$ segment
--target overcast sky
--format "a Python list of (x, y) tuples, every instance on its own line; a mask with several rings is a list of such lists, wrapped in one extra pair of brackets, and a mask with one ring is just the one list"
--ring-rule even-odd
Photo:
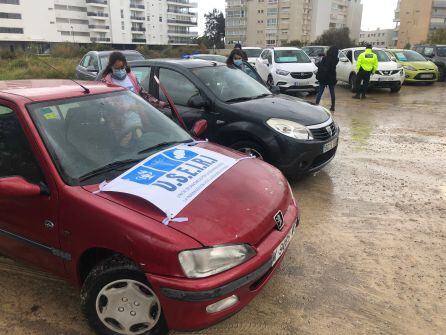
[[(383, 29), (390, 28), (394, 28), (394, 24), (393, 20), (394, 16), (394, 11), (398, 0), (362, 0), (364, 7), (362, 22), (362, 29), (367, 30), (379, 28)], [(204, 14), (210, 11), (214, 8), (216, 8), (224, 12), (225, 8), (225, 0), (198, 0), (198, 10), (199, 16), (198, 20), (199, 28), (199, 34), (203, 33), (205, 24), (204, 19)]]

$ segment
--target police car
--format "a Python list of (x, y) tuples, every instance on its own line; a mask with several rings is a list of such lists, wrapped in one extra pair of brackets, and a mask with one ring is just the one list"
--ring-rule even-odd
[[(405, 79), (405, 73), (403, 67), (399, 64), (391, 59), (383, 49), (375, 48), (372, 50), (378, 56), (378, 69), (375, 74), (371, 76), (369, 87), (380, 88), (389, 88), (394, 93), (399, 92)], [(356, 66), (359, 55), (365, 51), (365, 47), (360, 47), (356, 48), (349, 48), (340, 51), (339, 58), (340, 61), (337, 66), (337, 81), (344, 82), (349, 84), (353, 92), (356, 92)]]

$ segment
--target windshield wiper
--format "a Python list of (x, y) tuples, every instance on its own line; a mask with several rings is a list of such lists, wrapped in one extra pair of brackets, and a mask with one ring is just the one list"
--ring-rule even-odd
[(189, 143), (194, 141), (192, 140), (186, 140), (184, 141), (177, 141), (163, 142), (155, 145), (143, 150), (139, 151), (138, 154), (143, 154), (160, 148), (176, 144)]
[(239, 97), (237, 98), (230, 99), (224, 102), (227, 102), (225, 103), (238, 102), (247, 101), (255, 99), (257, 97)]
[(273, 95), (270, 93), (265, 93), (260, 95), (259, 95), (253, 98), (254, 99), (259, 99), (265, 97)]
[(89, 172), (83, 175), (78, 178), (79, 182), (82, 182), (105, 173), (116, 170), (123, 167), (133, 164), (139, 163), (142, 159), (126, 159), (128, 160), (117, 161), (106, 165)]

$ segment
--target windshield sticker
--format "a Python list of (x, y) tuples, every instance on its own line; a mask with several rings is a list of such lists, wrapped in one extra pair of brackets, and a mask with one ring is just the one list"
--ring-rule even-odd
[(397, 53), (395, 54), (398, 60), (401, 61), (407, 61), (407, 57), (403, 54), (405, 53)]
[(175, 147), (162, 151), (151, 156), (110, 182), (101, 186), (100, 190), (104, 192), (117, 192), (135, 195), (148, 201), (164, 212), (170, 221), (196, 197), (231, 167), (239, 161), (230, 157), (205, 149), (182, 144)]

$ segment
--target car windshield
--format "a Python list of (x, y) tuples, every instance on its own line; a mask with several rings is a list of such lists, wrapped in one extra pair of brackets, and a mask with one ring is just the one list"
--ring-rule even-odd
[[(378, 61), (379, 62), (390, 62), (391, 60), (387, 53), (385, 51), (381, 50), (373, 50), (373, 52), (377, 55)], [(355, 58), (356, 59), (358, 59), (359, 55), (365, 52), (365, 50), (357, 50), (354, 52)]]
[(311, 63), (311, 61), (305, 52), (301, 50), (275, 50), (274, 53), (274, 58), (276, 63)]
[[(143, 60), (145, 58), (141, 55), (136, 53), (132, 53), (130, 54), (124, 54), (124, 55), (126, 58), (127, 62), (135, 61), (139, 60)], [(100, 56), (100, 60), (102, 68), (103, 69), (108, 65), (109, 57), (111, 55), (103, 55), (105, 56)]]
[(218, 99), (228, 102), (245, 99), (246, 100), (253, 99), (265, 95), (271, 94), (271, 92), (264, 86), (243, 71), (225, 66), (219, 66), (215, 67), (205, 67), (194, 69), (193, 72), (202, 82), (207, 87), (216, 95)]
[(322, 54), (325, 54), (325, 48), (323, 47), (308, 47), (303, 49), (307, 54), (308, 56), (313, 57), (317, 57)]
[(437, 52), (438, 56), (442, 57), (446, 57), (446, 46), (440, 46), (438, 47), (437, 48)]
[(403, 51), (395, 51), (394, 53), (397, 60), (403, 62), (423, 62), (427, 60), (422, 56), (422, 55), (415, 51), (407, 50)]
[(258, 58), (260, 55), (262, 51), (261, 49), (243, 49), (243, 50), (246, 54), (248, 58)]
[[(78, 185), (92, 183), (91, 179), (84, 182), (82, 177), (98, 169), (117, 162), (136, 162), (143, 159), (163, 143), (187, 142), (192, 140), (188, 133), (183, 130), (167, 117), (138, 96), (128, 91), (121, 91), (105, 94), (91, 95), (83, 97), (31, 104), (28, 108), (33, 119), (63, 179), (70, 185)], [(111, 175), (99, 174), (100, 182)], [(114, 177), (118, 176), (120, 171), (107, 171), (111, 173), (118, 173)], [(124, 164), (123, 168), (127, 169), (131, 167)]]

